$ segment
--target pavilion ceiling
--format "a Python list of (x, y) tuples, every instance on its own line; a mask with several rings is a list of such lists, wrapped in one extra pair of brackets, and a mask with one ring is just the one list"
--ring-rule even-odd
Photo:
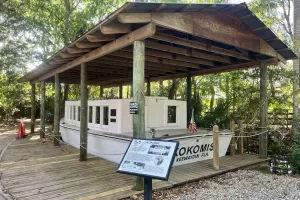
[[(145, 39), (145, 78), (156, 80), (185, 77), (188, 72), (194, 75), (198, 75), (242, 69), (258, 66), (260, 61), (264, 60), (269, 64), (275, 64), (279, 61), (285, 62), (286, 59), (296, 59), (295, 54), (271, 32), (263, 23), (254, 27), (250, 26), (254, 19), (258, 20), (248, 9), (245, 4), (168, 4), (146, 3), (126, 3), (125, 5), (84, 35), (55, 54), (46, 61), (23, 77), (21, 81), (38, 82), (44, 80), (51, 82), (55, 74), (59, 73), (61, 82), (75, 84), (80, 83), (80, 64), (86, 61), (88, 73), (88, 84), (107, 86), (129, 83), (132, 79), (133, 48), (132, 41)], [(233, 17), (231, 21), (226, 20), (219, 23), (218, 20), (229, 13)], [(194, 21), (190, 28), (190, 22), (196, 19), (207, 20), (196, 26)], [(195, 18), (194, 12), (200, 17)], [(251, 24), (246, 26), (247, 22)]]

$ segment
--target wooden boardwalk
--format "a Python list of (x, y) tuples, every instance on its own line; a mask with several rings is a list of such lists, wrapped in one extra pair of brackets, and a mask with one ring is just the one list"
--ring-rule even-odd
[[(57, 200), (64, 199), (76, 199), (80, 200), (103, 199), (115, 199), (124, 198), (138, 193), (131, 190), (134, 177), (131, 176), (115, 173), (117, 165), (107, 161), (90, 155), (87, 162), (79, 162), (78, 150), (68, 145), (61, 145), (61, 147), (54, 147), (51, 141), (40, 141), (36, 135), (34, 137), (18, 140), (11, 144), (5, 153), (0, 165), (1, 182), (7, 192), (9, 192), (13, 198), (28, 200), (53, 199)], [(212, 160), (208, 160), (196, 163), (175, 167), (172, 170), (169, 181), (161, 181), (155, 180), (153, 184), (154, 189), (158, 189), (171, 187), (195, 180), (216, 175), (266, 161), (255, 156), (246, 155), (228, 156), (220, 158), (220, 170), (216, 171), (212, 169)]]

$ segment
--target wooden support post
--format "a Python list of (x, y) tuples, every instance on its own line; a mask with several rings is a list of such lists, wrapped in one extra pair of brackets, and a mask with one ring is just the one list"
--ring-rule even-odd
[[(137, 102), (138, 106), (138, 113), (133, 115), (133, 138), (145, 138), (145, 106), (144, 85), (145, 63), (145, 42), (143, 41), (135, 41), (134, 44), (133, 65), (133, 102)], [(143, 178), (139, 177), (137, 177), (134, 188), (136, 190), (143, 190)]]
[(243, 124), (242, 120), (239, 120), (239, 127), (238, 125), (239, 129), (239, 136), (242, 136), (238, 138), (238, 146), (239, 154), (243, 154), (244, 152), (244, 148), (243, 133)]
[(31, 94), (31, 134), (33, 134), (35, 129), (35, 110), (36, 112), (35, 103), (35, 84), (31, 84), (31, 91), (32, 89)]
[(261, 62), (260, 65), (260, 129), (262, 133), (259, 138), (259, 156), (262, 158), (267, 158), (267, 127), (267, 116), (268, 106), (267, 87), (268, 76), (267, 71), (267, 66), (265, 62)]
[(147, 81), (147, 85), (146, 96), (151, 96), (151, 85), (150, 78), (148, 78)]
[(54, 144), (55, 146), (59, 146), (60, 145), (59, 140), (59, 133), (60, 115), (60, 89), (61, 91), (59, 79), (59, 74), (56, 74), (55, 77), (55, 96), (54, 113)]
[[(235, 155), (235, 137), (232, 137), (231, 141), (230, 145), (231, 143), (230, 148), (230, 155), (233, 155), (231, 156)], [(234, 133), (235, 131), (235, 122), (236, 121), (232, 120), (230, 122), (230, 131)]]
[[(186, 79), (187, 89), (186, 87), (187, 93), (187, 120), (188, 122), (191, 118), (191, 109), (192, 111), (191, 106), (191, 73), (189, 72), (188, 71)], [(188, 123), (187, 126), (188, 128)]]
[(213, 128), (213, 163), (214, 169), (219, 170), (219, 127), (216, 125), (214, 125)]
[(104, 90), (103, 86), (100, 86), (100, 98), (103, 98), (104, 94)]
[(41, 91), (40, 108), (40, 138), (45, 138), (45, 81), (42, 81), (41, 84)]
[(130, 88), (130, 97), (133, 97), (133, 85), (131, 85)]
[(123, 86), (121, 84), (119, 87), (119, 99), (122, 99), (123, 97)]
[(62, 117), (65, 115), (65, 103), (68, 99), (69, 88), (69, 84), (64, 84), (63, 87), (63, 96), (62, 107), (61, 112), (63, 113), (60, 113)]
[(80, 157), (79, 161), (86, 161), (87, 159), (87, 142), (88, 132), (87, 134), (88, 127), (87, 114), (88, 104), (87, 77), (86, 63), (82, 63), (81, 66), (81, 75), (80, 90), (80, 94), (81, 100), (80, 98), (81, 103), (80, 112)]

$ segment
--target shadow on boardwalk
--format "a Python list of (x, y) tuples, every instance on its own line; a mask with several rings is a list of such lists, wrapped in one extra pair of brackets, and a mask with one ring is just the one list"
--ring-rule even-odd
[[(53, 147), (51, 138), (40, 140), (38, 135), (32, 135), (31, 137), (14, 141), (8, 148), (4, 155), (0, 166), (1, 182), (7, 192), (9, 192), (14, 198), (27, 200), (38, 199), (77, 199), (81, 200), (102, 199), (117, 199), (127, 197), (139, 193), (131, 190), (134, 177), (116, 173), (117, 165), (108, 161), (89, 155), (88, 162), (79, 162), (78, 150), (68, 145), (62, 145), (59, 147)], [(212, 161), (208, 160), (176, 167), (172, 169), (169, 181), (160, 181), (154, 180), (153, 187), (157, 189), (167, 188), (204, 178), (213, 176), (244, 167), (263, 162), (263, 160), (251, 155), (239, 155), (235, 156), (228, 156), (220, 158), (220, 170), (216, 171), (212, 169)]]

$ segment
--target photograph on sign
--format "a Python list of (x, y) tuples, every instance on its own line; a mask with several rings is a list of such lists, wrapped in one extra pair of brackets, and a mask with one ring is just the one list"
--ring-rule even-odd
[(147, 176), (158, 179), (167, 180), (172, 166), (174, 161), (175, 153), (177, 149), (178, 145), (178, 141), (151, 140), (146, 139), (132, 139), (132, 140), (118, 168), (117, 172), (136, 175), (143, 176)]

